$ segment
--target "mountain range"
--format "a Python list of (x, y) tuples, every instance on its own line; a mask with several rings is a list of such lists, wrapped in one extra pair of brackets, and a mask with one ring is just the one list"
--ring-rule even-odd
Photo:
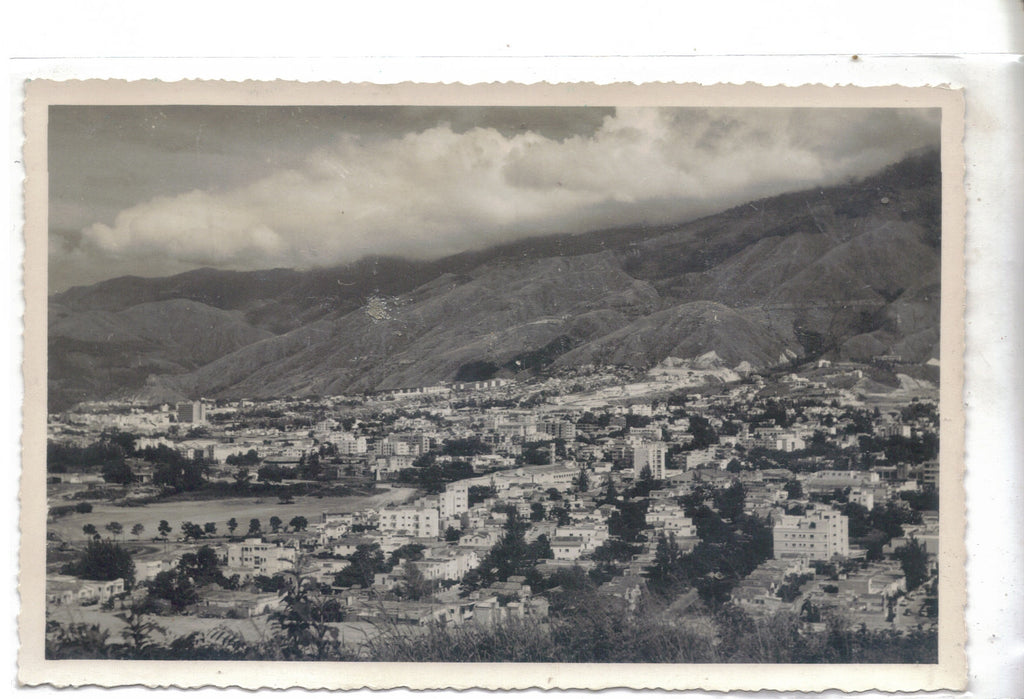
[(375, 257), (347, 265), (303, 271), (276, 269), (248, 272), (202, 269), (164, 278), (122, 277), (52, 295), (49, 300), (49, 399), (51, 412), (83, 401), (125, 396), (156, 401), (199, 397), (262, 397), (319, 395), (371, 391), (493, 376), (518, 376), (594, 364), (649, 368), (668, 358), (688, 359), (714, 352), (722, 366), (762, 368), (819, 357), (861, 360), (896, 354), (905, 362), (922, 363), (939, 356), (940, 155), (930, 151), (915, 154), (864, 180), (757, 200), (699, 220), (666, 226), (633, 226), (584, 234), (543, 236), (430, 261)]

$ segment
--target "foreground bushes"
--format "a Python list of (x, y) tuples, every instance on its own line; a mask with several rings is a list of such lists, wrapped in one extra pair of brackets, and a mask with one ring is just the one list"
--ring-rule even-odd
[(904, 635), (851, 628), (841, 616), (827, 619), (824, 630), (809, 631), (793, 613), (779, 613), (764, 619), (753, 619), (731, 605), (714, 615), (679, 615), (660, 605), (651, 605), (631, 612), (611, 598), (595, 596), (548, 620), (513, 620), (489, 626), (466, 625), (417, 627), (386, 623), (377, 628), (378, 633), (354, 645), (341, 645), (334, 626), (324, 623), (309, 600), (276, 617), (272, 636), (253, 642), (223, 628), (167, 641), (156, 624), (143, 616), (121, 615), (128, 625), (122, 634), (123, 642), (115, 642), (95, 626), (77, 625), (68, 628), (51, 622), (47, 629), (47, 658), (335, 660), (463, 662), (571, 662), (746, 663), (933, 663), (937, 661), (937, 633), (916, 631)]

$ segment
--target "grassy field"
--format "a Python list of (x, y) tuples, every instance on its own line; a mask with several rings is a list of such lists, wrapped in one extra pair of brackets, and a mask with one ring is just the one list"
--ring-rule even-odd
[(184, 520), (202, 525), (208, 522), (216, 523), (218, 534), (227, 535), (227, 521), (234, 516), (240, 526), (235, 534), (245, 534), (251, 518), (259, 518), (265, 532), (270, 530), (269, 521), (272, 516), (277, 515), (286, 525), (295, 516), (303, 516), (312, 524), (318, 522), (324, 512), (351, 512), (402, 502), (414, 495), (415, 490), (411, 488), (396, 488), (376, 495), (329, 497), (298, 496), (292, 504), (279, 504), (277, 499), (272, 497), (262, 498), (250, 497), (195, 501), (160, 502), (138, 507), (121, 507), (106, 503), (95, 502), (93, 512), (86, 514), (71, 514), (47, 525), (47, 530), (67, 541), (81, 540), (85, 538), (81, 527), (92, 522), (104, 537), (108, 535), (104, 528), (107, 523), (116, 521), (122, 524), (124, 541), (134, 541), (130, 531), (135, 524), (141, 524), (146, 528), (140, 538), (147, 541), (158, 535), (158, 523), (166, 519), (172, 527), (171, 540), (181, 535), (180, 525)]

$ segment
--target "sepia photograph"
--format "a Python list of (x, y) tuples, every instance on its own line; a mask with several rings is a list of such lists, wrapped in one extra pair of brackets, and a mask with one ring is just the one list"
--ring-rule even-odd
[(121, 684), (146, 673), (180, 686), (227, 681), (237, 686), (815, 688), (842, 686), (910, 690), (960, 687), (965, 682), (961, 376), (963, 268), (962, 100), (957, 91), (932, 88), (793, 88), (646, 86), (391, 86), (94, 82), (29, 84), (27, 105), (26, 400), (22, 513), (22, 679), (26, 682)]

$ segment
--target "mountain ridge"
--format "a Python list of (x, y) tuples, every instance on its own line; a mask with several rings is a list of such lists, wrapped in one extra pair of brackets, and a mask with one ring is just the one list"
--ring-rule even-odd
[[(298, 395), (378, 390), (453, 380), (474, 365), (513, 375), (597, 363), (622, 363), (647, 370), (667, 357), (694, 357), (714, 351), (725, 364), (764, 367), (796, 357), (829, 356), (855, 358), (897, 354), (914, 363), (937, 357), (938, 317), (940, 174), (938, 153), (930, 152), (905, 159), (862, 181), (761, 199), (686, 223), (529, 239), (431, 261), (371, 257), (352, 264), (300, 272), (282, 269), (229, 273), (207, 268), (158, 279), (123, 277), (53, 295), (51, 326), (51, 405), (59, 406), (78, 396), (133, 395), (143, 398)], [(198, 366), (179, 355), (196, 343), (168, 343), (158, 352), (147, 346), (129, 364), (137, 370), (129, 376), (111, 375), (105, 394), (96, 376), (81, 377), (90, 388), (67, 392), (68, 366), (102, 365), (102, 323), (128, 323), (117, 336), (122, 345), (133, 333), (145, 341), (148, 305), (198, 302), (215, 338), (235, 338), (214, 344)], [(127, 360), (130, 350), (115, 346), (115, 354)], [(94, 323), (92, 336), (82, 326)]]

